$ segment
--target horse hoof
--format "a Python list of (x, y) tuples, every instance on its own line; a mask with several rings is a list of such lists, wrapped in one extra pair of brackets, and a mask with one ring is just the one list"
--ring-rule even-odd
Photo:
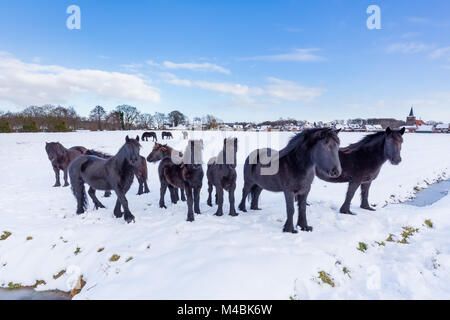
[(251, 208), (251, 210), (257, 211), (261, 211), (262, 209), (257, 207), (255, 208)]
[(351, 209), (345, 209), (341, 208), (340, 211), (341, 214), (353, 215), (357, 215), (351, 211), (349, 210)]
[(187, 218), (187, 222), (194, 222), (195, 221), (193, 217), (191, 218)]
[(79, 215), (84, 214), (84, 211), (77, 211), (76, 214)]
[(298, 232), (293, 226), (287, 227), (286, 226), (283, 228), (283, 232), (288, 233), (298, 233)]
[(135, 218), (133, 217), (128, 217), (130, 218), (125, 218), (125, 220), (128, 224), (132, 222), (135, 223)]
[(313, 231), (313, 227), (309, 226), (305, 226), (307, 227), (301, 227), (301, 231), (307, 232), (311, 232)]
[(230, 216), (235, 217), (239, 215), (238, 213), (234, 212), (233, 212), (229, 214)]
[(224, 213), (215, 213), (214, 215), (219, 217), (224, 215), (222, 214)]
[(58, 184), (54, 184), (56, 185), (53, 185), (53, 187), (60, 187), (62, 185)]
[(243, 212), (247, 212), (246, 208), (244, 207), (246, 206), (240, 205), (239, 204), (238, 209)]
[(67, 187), (71, 184), (67, 183), (63, 185), (65, 186), (63, 187)]
[(208, 206), (212, 207), (212, 205), (211, 201), (208, 201), (207, 204)]
[(376, 210), (369, 206), (361, 206), (361, 208), (369, 211), (376, 211)]

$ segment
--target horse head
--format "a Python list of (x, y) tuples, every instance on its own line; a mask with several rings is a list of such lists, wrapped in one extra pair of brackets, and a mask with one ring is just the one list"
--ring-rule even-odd
[(402, 161), (401, 154), (401, 150), (403, 141), (403, 137), (402, 137), (405, 132), (405, 128), (398, 130), (392, 130), (389, 126), (385, 132), (385, 136), (384, 153), (385, 157), (394, 165), (398, 165)]
[(129, 138), (127, 134), (125, 141), (126, 139), (126, 142), (124, 146), (126, 151), (125, 156), (129, 163), (133, 166), (138, 166), (140, 157), (139, 153), (141, 146), (139, 142), (139, 136), (136, 137), (136, 139)]
[(313, 134), (313, 138), (314, 142), (310, 151), (312, 161), (316, 166), (318, 168), (327, 175), (333, 178), (338, 177), (342, 174), (342, 169), (338, 153), (339, 149), (340, 141), (338, 137), (340, 130), (336, 130), (328, 128), (316, 130)]

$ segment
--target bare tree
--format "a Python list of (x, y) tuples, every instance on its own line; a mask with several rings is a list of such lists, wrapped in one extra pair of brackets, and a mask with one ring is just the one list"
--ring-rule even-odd
[(102, 123), (105, 119), (106, 115), (106, 113), (105, 109), (101, 106), (98, 105), (92, 109), (89, 116), (91, 121), (95, 121), (97, 124), (97, 130), (102, 130)]
[(120, 113), (119, 114), (121, 122), (122, 130), (128, 130), (132, 129), (140, 113), (139, 112), (135, 107), (128, 105), (121, 105), (116, 107), (116, 111)]
[(163, 127), (165, 120), (166, 122), (166, 117), (164, 113), (162, 113), (156, 112), (153, 117), (154, 120), (159, 130), (160, 129)]

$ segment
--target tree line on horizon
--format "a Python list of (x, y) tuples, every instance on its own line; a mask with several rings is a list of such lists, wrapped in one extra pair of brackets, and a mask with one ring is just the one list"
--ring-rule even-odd
[[(90, 112), (88, 117), (83, 117), (78, 114), (73, 107), (68, 107), (48, 105), (41, 106), (30, 106), (19, 112), (4, 112), (0, 111), (0, 133), (19, 132), (67, 132), (84, 129), (93, 131), (104, 130), (141, 130), (162, 129), (168, 126), (172, 126), (185, 125), (189, 124), (189, 118), (177, 109), (167, 114), (156, 112), (152, 114), (140, 112), (136, 107), (129, 105), (120, 105), (108, 112), (105, 108), (99, 105), (95, 106)], [(212, 115), (207, 115), (202, 118), (198, 117), (193, 118), (194, 122), (205, 124), (207, 128), (213, 129), (219, 125), (222, 121)]]
[[(73, 107), (47, 105), (41, 106), (30, 106), (19, 112), (0, 112), (0, 133), (19, 132), (67, 132), (84, 129), (93, 131), (104, 130), (143, 130), (162, 129), (173, 126), (194, 124), (207, 130), (216, 129), (224, 122), (213, 115), (209, 114), (203, 117), (194, 117), (191, 122), (188, 117), (178, 110), (171, 111), (167, 114), (156, 112), (152, 114), (140, 112), (136, 107), (129, 105), (120, 105), (108, 112), (104, 107), (97, 105), (92, 109), (87, 117), (80, 116)], [(367, 119), (357, 118), (353, 119), (332, 121), (331, 124), (380, 124), (384, 127), (398, 127), (404, 125), (404, 121), (391, 118), (379, 119)], [(307, 121), (290, 118), (285, 119), (281, 118), (273, 121), (266, 121), (256, 124), (252, 122), (234, 122), (233, 124), (244, 125), (265, 125), (275, 127), (282, 127), (291, 125), (300, 126), (306, 125)], [(316, 126), (322, 126), (323, 122), (318, 122)]]

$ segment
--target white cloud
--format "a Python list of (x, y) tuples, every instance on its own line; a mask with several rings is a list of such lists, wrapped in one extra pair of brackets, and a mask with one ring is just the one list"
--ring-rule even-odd
[(169, 69), (185, 69), (193, 71), (202, 71), (217, 72), (226, 74), (230, 74), (231, 72), (227, 69), (212, 63), (176, 63), (168, 61), (164, 61), (162, 65), (166, 68)]
[(294, 82), (273, 78), (268, 78), (269, 83), (263, 88), (255, 86), (250, 86), (243, 84), (224, 82), (213, 82), (193, 80), (183, 79), (177, 78), (174, 74), (168, 73), (161, 73), (160, 75), (165, 82), (175, 85), (189, 87), (195, 87), (200, 89), (239, 96), (241, 100), (254, 101), (253, 97), (263, 96), (276, 98), (280, 100), (290, 101), (309, 102), (322, 95), (327, 90), (319, 88), (310, 88), (302, 86)]
[(195, 87), (210, 91), (228, 94), (237, 95), (259, 95), (263, 93), (263, 90), (257, 87), (248, 87), (250, 86), (235, 83), (223, 82), (214, 82), (194, 80), (181, 79), (170, 73), (161, 73), (160, 75), (164, 80), (166, 82), (175, 85), (189, 87)]
[(406, 42), (402, 43), (396, 43), (392, 44), (387, 48), (387, 52), (390, 53), (396, 53), (398, 52), (406, 54), (411, 54), (418, 53), (429, 50), (430, 46), (420, 42)]
[(450, 47), (445, 47), (441, 48), (434, 50), (430, 53), (430, 58), (432, 59), (436, 59), (445, 57), (450, 58)]
[(34, 104), (55, 103), (66, 103), (75, 96), (85, 94), (93, 94), (109, 98), (115, 98), (148, 102), (160, 102), (160, 93), (158, 89), (148, 85), (142, 77), (123, 73), (89, 69), (74, 69), (53, 65), (44, 65), (36, 63), (26, 63), (8, 54), (0, 53), (0, 100), (23, 106)]
[(310, 88), (299, 85), (294, 82), (279, 79), (275, 78), (268, 78), (270, 84), (266, 88), (266, 92), (271, 96), (283, 99), (283, 100), (309, 102), (322, 95), (327, 90), (319, 88)]
[(317, 48), (307, 48), (305, 49), (295, 49), (294, 51), (287, 53), (272, 55), (256, 56), (254, 57), (244, 58), (241, 60), (267, 61), (272, 62), (314, 62), (326, 60), (321, 56), (314, 54), (321, 50)]

